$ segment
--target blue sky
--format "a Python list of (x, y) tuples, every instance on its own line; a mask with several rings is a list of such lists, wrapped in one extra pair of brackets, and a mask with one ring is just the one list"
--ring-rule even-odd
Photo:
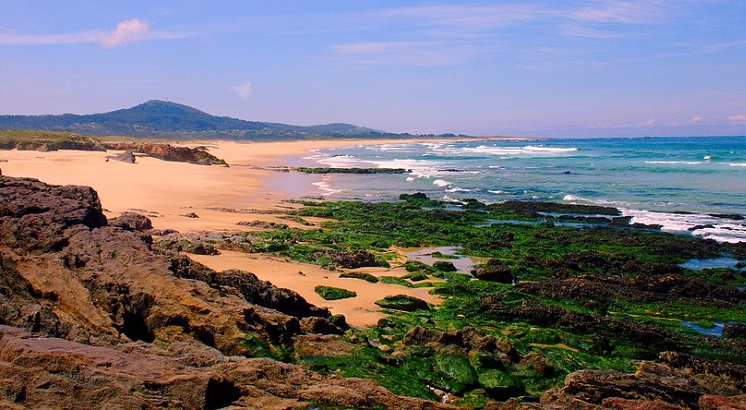
[(300, 125), (344, 122), (392, 132), (546, 136), (746, 135), (746, 2), (740, 0), (556, 1), (256, 1), (130, 0), (122, 3), (93, 0), (5, 0), (0, 21), (0, 114), (87, 114), (126, 108), (154, 98), (182, 103), (216, 115)]

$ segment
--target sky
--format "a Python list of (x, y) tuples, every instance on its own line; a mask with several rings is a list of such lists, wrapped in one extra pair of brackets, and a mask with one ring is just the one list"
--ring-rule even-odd
[(297, 125), (312, 125), (343, 122), (396, 133), (564, 137), (746, 135), (746, 0), (607, 0), (499, 1), (209, 0), (129, 0), (123, 3), (94, 0), (4, 0), (0, 21), (0, 114), (91, 114), (132, 107), (149, 100), (165, 100), (185, 104), (214, 115)]

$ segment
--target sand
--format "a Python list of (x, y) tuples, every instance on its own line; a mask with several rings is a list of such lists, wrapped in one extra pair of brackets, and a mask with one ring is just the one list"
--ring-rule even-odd
[[(327, 141), (262, 142), (208, 142), (200, 144), (209, 147), (209, 152), (227, 162), (230, 166), (204, 166), (138, 157), (135, 164), (106, 160), (106, 156), (114, 155), (119, 152), (56, 151), (52, 152), (26, 151), (0, 151), (0, 165), (3, 175), (36, 178), (50, 184), (92, 186), (98, 193), (108, 218), (115, 217), (127, 210), (148, 215), (157, 229), (173, 229), (184, 232), (249, 230), (236, 224), (241, 221), (261, 220), (293, 224), (261, 211), (294, 207), (285, 200), (307, 195), (319, 195), (323, 193), (311, 184), (321, 180), (321, 176), (271, 171), (256, 168), (290, 165), (295, 165), (315, 149), (367, 143), (385, 143), (390, 141), (333, 140)], [(319, 267), (261, 255), (224, 251), (218, 256), (188, 255), (193, 259), (215, 270), (240, 269), (252, 272), (262, 279), (297, 292), (313, 304), (330, 308), (333, 314), (344, 314), (349, 324), (357, 327), (373, 325), (384, 316), (373, 302), (388, 295), (403, 294), (415, 296), (434, 304), (440, 303), (440, 298), (428, 294), (427, 289), (414, 289), (396, 285), (372, 284), (361, 280), (339, 278), (339, 274)], [(314, 287), (322, 284), (357, 291), (357, 297), (335, 301), (325, 301), (313, 291)], [(406, 273), (402, 268), (389, 270), (373, 269), (361, 270), (377, 275), (401, 276)], [(185, 217), (192, 212), (199, 218)]]

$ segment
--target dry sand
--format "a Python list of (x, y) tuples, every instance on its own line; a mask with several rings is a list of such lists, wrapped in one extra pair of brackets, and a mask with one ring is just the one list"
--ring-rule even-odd
[[(230, 166), (203, 166), (138, 157), (135, 164), (107, 161), (105, 157), (118, 152), (57, 151), (53, 152), (23, 151), (0, 151), (0, 167), (4, 175), (35, 178), (51, 184), (92, 186), (97, 192), (108, 217), (114, 217), (125, 211), (136, 211), (150, 217), (156, 229), (176, 229), (181, 232), (200, 231), (237, 231), (246, 229), (236, 224), (241, 221), (262, 220), (293, 224), (269, 214), (254, 211), (293, 206), (283, 201), (305, 195), (321, 195), (312, 184), (319, 176), (261, 170), (254, 167), (283, 166), (310, 154), (313, 149), (368, 143), (386, 143), (382, 140), (364, 141), (335, 140), (261, 143), (217, 142), (211, 141), (204, 144), (214, 156), (225, 159)], [(382, 316), (374, 302), (387, 295), (404, 294), (415, 296), (437, 305), (439, 298), (428, 294), (426, 289), (414, 289), (396, 285), (374, 284), (355, 279), (340, 279), (338, 273), (318, 267), (266, 256), (225, 251), (219, 256), (189, 256), (215, 270), (240, 269), (252, 272), (262, 279), (297, 292), (314, 305), (329, 307), (334, 314), (343, 314), (352, 326), (374, 325)], [(335, 301), (322, 300), (314, 291), (314, 287), (321, 284), (357, 291), (358, 297)], [(374, 274), (399, 276), (407, 272), (397, 268), (384, 272), (375, 269), (363, 270)], [(199, 218), (184, 217), (189, 213), (195, 213)]]

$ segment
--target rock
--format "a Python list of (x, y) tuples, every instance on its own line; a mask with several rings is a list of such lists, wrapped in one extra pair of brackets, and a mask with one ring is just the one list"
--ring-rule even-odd
[(636, 341), (645, 340), (649, 349), (658, 349), (657, 351), (669, 349), (682, 349), (684, 345), (682, 338), (678, 335), (658, 325), (638, 323), (627, 319), (616, 319), (596, 316), (572, 311), (556, 306), (547, 306), (526, 302), (521, 305), (510, 305), (502, 303), (498, 296), (488, 296), (481, 299), (479, 312), (495, 319), (501, 320), (522, 321), (534, 325), (545, 327), (559, 327), (578, 334), (591, 334), (604, 340), (615, 340), (619, 339)]
[(721, 396), (705, 395), (701, 396), (698, 402), (699, 408), (701, 410), (722, 410), (726, 409), (731, 410), (742, 410), (746, 409), (746, 395), (741, 395), (726, 397)]
[(337, 268), (354, 269), (364, 267), (376, 267), (381, 265), (376, 260), (375, 256), (369, 252), (365, 251), (357, 251), (351, 252), (341, 251), (332, 255), (332, 262)]
[(307, 317), (302, 319), (300, 323), (301, 329), (304, 333), (308, 333), (323, 334), (327, 335), (332, 334), (342, 334), (344, 331), (324, 318), (316, 317)]
[[(264, 352), (293, 352), (294, 338), (303, 338), (303, 331), (337, 331), (332, 323), (323, 323), (329, 312), (309, 304), (295, 292), (279, 289), (249, 273), (239, 271), (215, 272), (178, 254), (156, 252), (141, 233), (107, 225), (95, 190), (83, 187), (47, 185), (35, 180), (0, 177), (0, 360), (0, 408), (154, 408), (215, 409), (234, 405), (257, 409), (305, 408), (319, 404), (331, 407), (441, 409), (452, 408), (438, 403), (396, 396), (373, 381), (320, 375), (296, 366), (269, 359), (246, 358), (256, 352), (251, 346), (265, 347)], [(338, 341), (329, 345), (344, 349), (344, 342)], [(121, 226), (132, 226), (122, 219)]]
[(615, 398), (608, 398), (603, 400), (602, 404), (603, 408), (625, 410), (687, 410), (687, 408), (663, 402), (659, 400), (636, 400), (619, 398), (613, 397)]
[(108, 221), (108, 225), (121, 228), (130, 231), (141, 231), (141, 232), (153, 229), (151, 220), (145, 216), (132, 212), (124, 212), (119, 216)]
[(449, 261), (437, 261), (433, 264), (433, 268), (434, 268), (443, 272), (455, 272), (458, 270), (457, 269), (453, 263)]
[(487, 264), (478, 268), (474, 272), (474, 276), (481, 280), (510, 284), (514, 282), (515, 280), (510, 268), (503, 265), (501, 261), (497, 259), (490, 259)]
[(131, 350), (127, 353), (111, 347), (98, 347), (33, 334), (21, 329), (0, 325), (0, 405), (4, 408), (33, 408), (216, 409), (233, 405), (251, 409), (308, 408), (314, 403), (357, 408), (454, 409), (450, 406), (395, 395), (370, 380), (325, 377), (297, 366), (266, 359), (231, 358), (219, 361), (210, 366), (186, 366), (179, 357), (159, 354), (157, 349)]
[(183, 216), (189, 218), (199, 218), (199, 217), (196, 213), (192, 212), (190, 212), (188, 213), (180, 216)]
[(390, 295), (381, 300), (376, 301), (375, 304), (383, 308), (407, 311), (414, 311), (420, 309), (430, 309), (425, 301), (418, 298), (406, 295)]
[(746, 339), (746, 323), (730, 323), (724, 325), (723, 330), (722, 337), (726, 338), (735, 339)]
[(42, 252), (55, 251), (64, 248), (69, 237), (78, 232), (84, 232), (107, 225), (107, 218), (103, 215), (101, 204), (95, 191), (87, 187), (65, 186), (48, 186), (35, 179), (0, 177), (0, 219), (0, 242), (5, 246), (26, 251), (38, 251)]
[(135, 163), (136, 159), (132, 151), (130, 150), (126, 150), (118, 155), (114, 155), (106, 156), (107, 160), (111, 159), (112, 160), (128, 163), (132, 164)]
[[(184, 238), (180, 235), (171, 235), (173, 236), (160, 238), (153, 243), (153, 248), (162, 253), (167, 252), (182, 252), (201, 255), (219, 255), (220, 252), (215, 245), (203, 242), (189, 240)], [(171, 239), (175, 237), (178, 239)]]
[(167, 161), (184, 162), (202, 165), (219, 165), (228, 166), (225, 161), (212, 155), (207, 152), (205, 147), (198, 147), (192, 148), (180, 146), (173, 146), (169, 144), (142, 143), (128, 142), (120, 143), (105, 143), (107, 149), (127, 151), (141, 153), (151, 157)]
[(678, 408), (698, 408), (703, 400), (707, 402), (709, 396), (733, 397), (745, 394), (746, 383), (744, 378), (746, 367), (727, 364), (717, 361), (712, 361), (672, 352), (662, 353), (658, 363), (641, 363), (636, 374), (627, 374), (611, 370), (585, 370), (567, 375), (562, 394), (593, 404), (620, 403), (635, 404), (642, 407), (612, 407), (615, 408)]

